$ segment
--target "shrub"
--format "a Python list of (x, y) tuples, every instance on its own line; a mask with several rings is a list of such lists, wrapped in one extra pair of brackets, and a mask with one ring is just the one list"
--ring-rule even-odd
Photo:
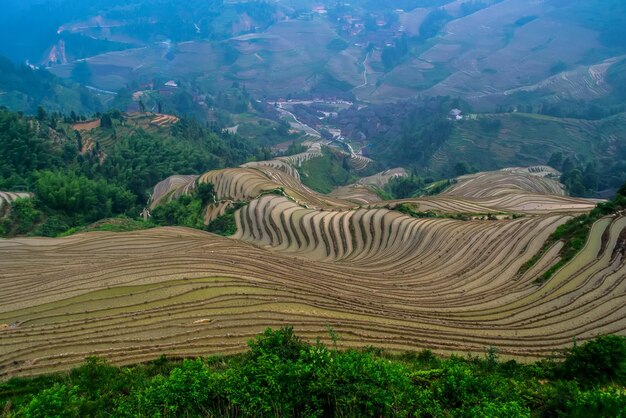
[(42, 219), (42, 213), (36, 208), (34, 200), (29, 198), (21, 198), (15, 200), (10, 208), (9, 221), (8, 227), (6, 228), (10, 234), (15, 235), (25, 234), (31, 231), (35, 225)]
[(25, 409), (24, 415), (30, 418), (65, 418), (80, 417), (79, 408), (81, 400), (77, 394), (78, 388), (74, 386), (69, 388), (66, 385), (56, 384), (51, 387), (42, 391), (34, 397)]
[(169, 376), (156, 376), (144, 390), (132, 397), (119, 403), (119, 414), (125, 416), (135, 416), (139, 415), (156, 417), (165, 416), (210, 416), (212, 407), (218, 404), (219, 397), (216, 392), (216, 384), (219, 378), (212, 373), (200, 359), (186, 360), (181, 365), (170, 372)]
[(567, 379), (574, 379), (585, 386), (590, 386), (596, 384), (616, 383), (622, 385), (626, 385), (626, 337), (613, 335), (599, 337), (580, 346), (575, 345), (569, 352), (564, 362), (560, 365), (559, 370), (561, 376)]

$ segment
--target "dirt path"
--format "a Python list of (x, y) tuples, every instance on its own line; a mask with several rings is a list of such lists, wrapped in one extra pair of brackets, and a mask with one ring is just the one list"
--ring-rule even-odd
[(368, 84), (368, 65), (367, 61), (372, 53), (368, 53), (365, 58), (362, 64), (364, 68), (363, 75), (364, 82), (360, 85), (355, 87), (354, 89), (357, 89), (362, 87), (366, 87)]

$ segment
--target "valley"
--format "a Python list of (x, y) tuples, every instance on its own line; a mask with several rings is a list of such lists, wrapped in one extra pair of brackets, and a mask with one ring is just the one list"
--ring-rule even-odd
[[(622, 10), (615, 0), (610, 3), (574, 1), (569, 4), (553, 0), (524, 4), (516, 0), (485, 0), (474, 2), (429, 2), (386, 10), (361, 1), (347, 6), (323, 0), (313, 5), (284, 2), (251, 3), (244, 14), (242, 3), (213, 1), (214, 14), (205, 17), (201, 3), (191, 5), (188, 14), (163, 15), (156, 6), (144, 5), (122, 11), (94, 0), (77, 7), (74, 21), (55, 20), (58, 24), (48, 35), (59, 40), (48, 46), (42, 33), (33, 41), (37, 46), (28, 58), (36, 65), (43, 65), (62, 78), (70, 78), (102, 90), (115, 92), (133, 83), (175, 79), (192, 81), (208, 90), (226, 89), (234, 82), (244, 84), (258, 97), (282, 98), (290, 94), (350, 98), (367, 103), (381, 103), (412, 98), (417, 95), (461, 97), (482, 112), (498, 105), (509, 106), (534, 100), (596, 100), (614, 94), (615, 87), (606, 78), (606, 69), (623, 61), (626, 50), (619, 46), (619, 34), (584, 19), (590, 9), (602, 17), (611, 15), (610, 10)], [(6, 55), (23, 57), (24, 52), (7, 49)], [(89, 67), (88, 73), (76, 68), (85, 65)], [(580, 41), (574, 44), (568, 41), (573, 36)]]

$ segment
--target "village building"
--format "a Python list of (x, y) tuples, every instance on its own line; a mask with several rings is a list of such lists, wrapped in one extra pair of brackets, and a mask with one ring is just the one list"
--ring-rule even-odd
[(463, 119), (462, 111), (460, 109), (456, 109), (456, 108), (450, 111), (448, 118), (449, 120), (453, 120), (458, 121)]

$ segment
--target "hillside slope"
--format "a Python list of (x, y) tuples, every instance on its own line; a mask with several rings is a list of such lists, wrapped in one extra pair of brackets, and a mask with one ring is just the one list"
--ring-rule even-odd
[[(357, 203), (320, 195), (302, 186), (298, 180), (274, 164), (214, 171), (201, 175), (197, 181), (213, 183), (217, 201), (208, 208), (233, 200), (244, 201), (244, 206), (233, 213), (237, 233), (230, 239), (191, 229), (162, 228), (126, 233), (86, 233), (60, 239), (19, 238), (0, 242), (0, 307), (0, 322), (4, 325), (0, 350), (0, 375), (31, 374), (71, 367), (88, 355), (99, 355), (122, 365), (152, 358), (157, 355), (192, 356), (243, 351), (246, 340), (266, 327), (292, 323), (301, 335), (313, 338), (328, 323), (342, 336), (342, 347), (370, 344), (397, 351), (428, 347), (442, 353), (479, 351), (494, 345), (505, 356), (533, 360), (570, 345), (573, 338), (584, 340), (600, 334), (624, 334), (626, 261), (622, 251), (626, 218), (619, 215), (598, 220), (584, 249), (543, 285), (536, 285), (537, 276), (560, 260), (561, 242), (549, 249), (533, 267), (520, 274), (521, 267), (538, 252), (549, 235), (574, 214), (589, 211), (595, 202), (537, 193), (544, 185), (515, 180), (516, 190), (506, 183), (484, 180), (493, 187), (487, 197), (476, 197), (471, 190), (411, 202), (415, 204), (439, 204), (439, 213), (505, 214), (498, 220), (419, 219), (385, 208), (394, 202), (375, 202), (371, 209), (359, 208)], [(185, 193), (193, 194), (197, 183), (194, 177), (165, 183), (158, 194), (163, 202)], [(534, 179), (539, 176), (517, 172), (512, 178)]]
[(569, 158), (576, 167), (584, 167), (591, 162), (598, 172), (600, 183), (597, 190), (611, 189), (616, 191), (626, 179), (626, 174), (621, 167), (626, 156), (623, 145), (625, 137), (626, 115), (622, 114), (596, 121), (577, 119), (558, 118), (533, 114), (512, 113), (504, 114), (480, 115), (477, 120), (468, 120), (455, 124), (449, 139), (440, 147), (430, 160), (429, 167), (436, 172), (454, 172), (454, 165), (459, 161), (468, 161), (479, 170), (490, 170), (513, 166), (527, 166), (547, 164), (555, 153), (561, 153), (563, 159)]
[(102, 89), (115, 91), (134, 81), (139, 83), (172, 78), (193, 80), (210, 89), (227, 89), (233, 82), (245, 83), (256, 96), (320, 95), (327, 97), (353, 97), (366, 102), (386, 102), (415, 97), (445, 95), (463, 98), (482, 110), (492, 109), (497, 105), (514, 105), (531, 95), (538, 100), (597, 100), (612, 94), (621, 84), (609, 81), (608, 73), (626, 54), (620, 29), (626, 21), (626, 10), (619, 0), (572, 1), (484, 0), (479, 2), (439, 1), (420, 3), (402, 2), (401, 6), (371, 2), (338, 3), (327, 1), (229, 3), (218, 1), (208, 2), (213, 13), (206, 13), (206, 4), (196, 1), (186, 4), (156, 0), (140, 3), (132, 1), (123, 10), (100, 0), (92, 0), (76, 5), (54, 8), (49, 0), (42, 5), (21, 7), (13, 13), (0, 37), (21, 36), (20, 46), (14, 46), (9, 42), (0, 50), (15, 60), (42, 63), (60, 77), (77, 79), (78, 70), (89, 67), (90, 71), (80, 81)]

